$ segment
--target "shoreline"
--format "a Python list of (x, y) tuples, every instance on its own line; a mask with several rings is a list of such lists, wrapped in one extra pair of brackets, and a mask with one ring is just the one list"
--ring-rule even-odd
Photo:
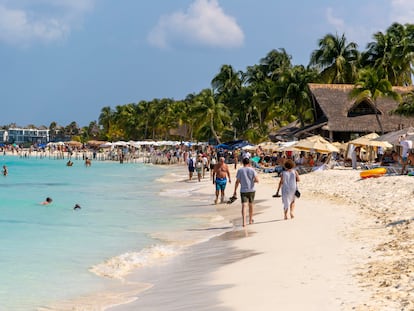
[[(272, 174), (259, 173), (260, 182), (257, 186), (256, 204), (266, 208), (255, 210), (255, 223), (243, 229), (240, 225), (241, 221), (239, 200), (228, 206), (236, 217), (234, 230), (221, 236), (222, 245), (219, 254), (233, 258), (227, 262), (223, 262), (222, 258), (202, 264), (193, 273), (197, 274), (208, 270), (207, 282), (202, 287), (202, 295), (208, 295), (209, 300), (196, 295), (188, 301), (183, 301), (180, 310), (192, 310), (191, 299), (208, 304), (214, 301), (214, 310), (269, 310), (281, 304), (284, 310), (320, 310), (408, 310), (412, 310), (413, 258), (411, 248), (413, 205), (410, 195), (414, 185), (414, 179), (406, 176), (386, 176), (375, 179), (360, 180), (359, 171), (335, 169), (301, 175), (299, 186), (303, 196), (297, 201), (295, 219), (284, 221), (281, 200), (272, 198), (278, 181)], [(141, 294), (133, 304), (107, 309), (111, 311), (128, 311), (157, 302), (164, 285), (155, 284), (151, 289)], [(205, 243), (190, 247), (189, 253), (195, 256), (192, 249), (211, 248), (221, 238), (215, 238)], [(213, 185), (200, 189), (199, 195), (214, 197)], [(197, 279), (193, 283), (183, 284), (181, 290), (190, 290), (194, 286), (199, 286)], [(405, 200), (409, 208), (399, 210), (394, 207)], [(232, 192), (235, 184), (230, 184), (225, 191), (228, 198)], [(189, 254), (184, 254), (173, 260), (178, 265)], [(402, 271), (397, 264), (406, 264)], [(231, 176), (236, 176), (233, 168)], [(388, 248), (389, 243), (393, 243), (393, 247)], [(399, 189), (398, 184), (406, 185)], [(220, 207), (215, 209), (220, 213)]]
[[(363, 311), (414, 310), (413, 286), (414, 282), (413, 222), (414, 218), (414, 178), (406, 176), (386, 176), (378, 178), (360, 179), (358, 170), (346, 169), (334, 169), (301, 175), (299, 186), (302, 196), (297, 201), (295, 219), (284, 221), (281, 198), (272, 198), (279, 180), (273, 174), (259, 173), (259, 183), (256, 188), (255, 224), (241, 227), (240, 199), (229, 205), (221, 204), (214, 206), (214, 188), (208, 176), (200, 183), (194, 180), (190, 182), (186, 181), (187, 170), (185, 165), (174, 165), (165, 174), (173, 173), (183, 189), (191, 189), (200, 200), (189, 200), (188, 204), (200, 204), (209, 214), (216, 213), (228, 221), (232, 228), (224, 228), (226, 232), (203, 242), (187, 247), (183, 253), (152, 267), (137, 269), (128, 280), (129, 291), (127, 296), (119, 295), (115, 304), (100, 305), (98, 310), (121, 311), (134, 311), (145, 306), (145, 310), (167, 310), (174, 305), (179, 310), (220, 310), (270, 310), (280, 305), (285, 310), (352, 310)], [(230, 197), (234, 188), (234, 183), (226, 185), (226, 198)], [(202, 230), (214, 230), (223, 228), (206, 227)], [(235, 172), (233, 166), (229, 166), (234, 180)], [(192, 294), (180, 296), (179, 291)], [(97, 310), (95, 306), (91, 306), (89, 310)], [(176, 281), (180, 285), (171, 287)], [(167, 305), (159, 305), (164, 300)]]

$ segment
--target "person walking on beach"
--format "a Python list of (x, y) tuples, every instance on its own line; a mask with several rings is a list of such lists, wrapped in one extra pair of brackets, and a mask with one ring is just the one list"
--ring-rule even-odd
[(189, 154), (189, 157), (187, 159), (187, 163), (189, 175), (189, 180), (191, 181), (193, 176), (194, 170), (195, 172), (194, 160), (191, 154)]
[(236, 181), (234, 190), (233, 197), (236, 197), (237, 189), (240, 184), (240, 194), (242, 205), (242, 212), (241, 210), (242, 218), (242, 222), (244, 228), (246, 225), (246, 207), (248, 204), (249, 210), (249, 224), (253, 224), (253, 215), (255, 192), (255, 183), (258, 183), (259, 181), (257, 173), (250, 165), (250, 158), (244, 158), (242, 162), (243, 167), (239, 168), (236, 174)]
[(399, 142), (402, 148), (401, 159), (402, 157), (402, 167), (401, 174), (402, 176), (405, 172), (405, 169), (408, 163), (408, 156), (412, 148), (413, 144), (411, 140), (407, 139), (406, 135), (402, 135), (399, 139)]
[(199, 183), (201, 180), (204, 168), (202, 167), (204, 166), (203, 163), (202, 155), (200, 153), (197, 157), (197, 159), (195, 169), (197, 173), (197, 176)]
[(295, 193), (297, 189), (297, 183), (300, 179), (298, 173), (294, 168), (296, 163), (289, 159), (284, 162), (284, 171), (282, 172), (277, 191), (278, 194), (281, 188), (282, 192), (282, 198), (284, 213), (284, 220), (288, 219), (287, 214), (290, 208), (290, 216), (293, 220), (294, 216), (295, 200)]
[(227, 176), (230, 184), (231, 182), (230, 172), (228, 166), (225, 162), (225, 158), (224, 157), (220, 157), (218, 163), (214, 165), (213, 174), (213, 184), (215, 184), (215, 199), (214, 203), (217, 204), (219, 195), (221, 192), (221, 203), (223, 203), (224, 202), (225, 190), (227, 182)]

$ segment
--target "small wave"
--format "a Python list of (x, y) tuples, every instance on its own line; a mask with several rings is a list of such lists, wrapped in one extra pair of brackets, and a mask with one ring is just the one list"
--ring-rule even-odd
[(156, 263), (161, 259), (175, 256), (180, 254), (180, 248), (172, 246), (162, 245), (154, 245), (137, 252), (130, 252), (111, 258), (103, 263), (93, 266), (88, 270), (99, 276), (109, 278), (118, 279), (122, 279), (131, 272), (133, 269), (150, 266)]

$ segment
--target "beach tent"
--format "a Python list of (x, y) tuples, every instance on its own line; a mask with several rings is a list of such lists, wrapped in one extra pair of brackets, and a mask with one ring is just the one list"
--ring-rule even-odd
[(315, 135), (304, 139), (299, 141), (295, 144), (293, 146), (294, 148), (305, 151), (312, 152), (316, 152), (320, 153), (327, 154), (334, 152), (339, 152), (339, 149), (332, 144), (328, 141), (319, 135)]

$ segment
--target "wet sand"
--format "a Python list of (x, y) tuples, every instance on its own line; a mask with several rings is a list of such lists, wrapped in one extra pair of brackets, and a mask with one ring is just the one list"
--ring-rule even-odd
[[(272, 198), (278, 181), (272, 174), (260, 174), (260, 182), (257, 188), (256, 202), (262, 209), (254, 216), (255, 224), (241, 228), (239, 200), (230, 205), (205, 205), (207, 209), (216, 208), (217, 212), (229, 218), (236, 217), (233, 231), (222, 236), (190, 248), (182, 255), (175, 258), (164, 265), (137, 271), (130, 279), (155, 284), (152, 288), (140, 294), (136, 302), (108, 309), (115, 311), (144, 310), (272, 310), (276, 308), (289, 310), (413, 310), (414, 259), (413, 254), (413, 205), (414, 178), (406, 176), (387, 176), (379, 178), (360, 180), (358, 171), (336, 169), (302, 175), (300, 185), (302, 196), (297, 202), (295, 219), (284, 221), (281, 198)], [(200, 195), (214, 200), (214, 187), (207, 181), (200, 191)], [(226, 191), (227, 197), (232, 195), (234, 184), (230, 184)]]

